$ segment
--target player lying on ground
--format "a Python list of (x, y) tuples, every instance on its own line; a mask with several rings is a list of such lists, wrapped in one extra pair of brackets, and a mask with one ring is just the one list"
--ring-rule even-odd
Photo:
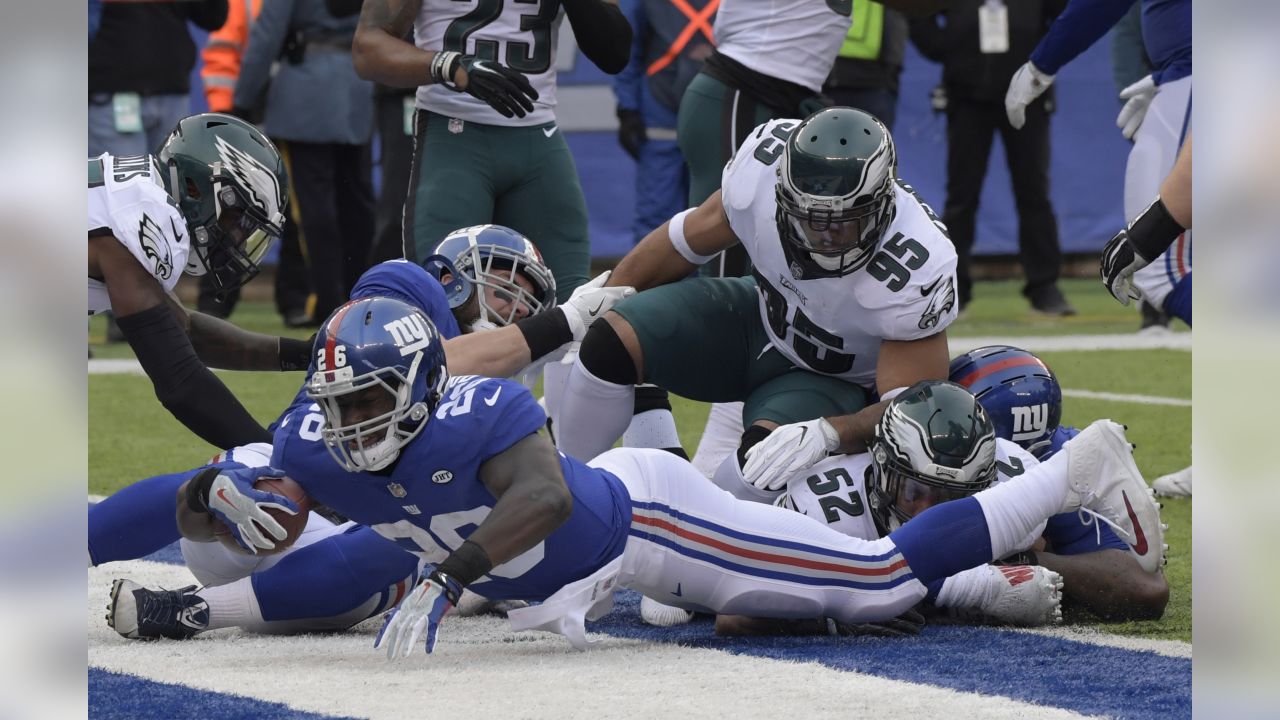
[[(1005, 555), (1049, 516), (1083, 507), (1114, 525), (1125, 539), (1136, 538), (1135, 526), (1158, 527), (1158, 510), (1135, 466), (1120, 426), (1106, 421), (1095, 423), (1052, 461), (975, 496), (935, 506), (879, 541), (851, 538), (778, 507), (740, 501), (704, 482), (688, 462), (663, 451), (614, 449), (587, 465), (555, 451), (538, 432), (546, 418), (525, 388), (511, 381), (462, 376), (449, 379), (439, 338), (423, 313), (393, 299), (369, 298), (346, 304), (324, 323), (315, 346), (326, 355), (307, 386), (324, 415), (317, 434), (309, 407), (292, 410), (278, 425), (272, 464), (298, 481), (313, 501), (335, 508), (436, 566), (391, 613), (376, 643), (392, 657), (408, 655), (421, 638), (432, 651), (439, 623), (468, 585), (484, 597), (538, 600), (543, 604), (510, 612), (513, 627), (564, 633), (575, 647), (587, 646), (583, 621), (600, 617), (612, 605), (612, 589), (622, 585), (650, 595), (679, 591), (679, 603), (688, 609), (786, 618), (826, 616), (848, 623), (884, 621), (905, 612), (927, 594), (927, 584)], [(137, 596), (115, 588), (112, 621), (121, 633), (156, 636), (183, 616), (200, 621), (218, 612), (212, 602), (193, 592), (169, 594), (167, 617), (135, 609)], [(214, 480), (227, 489), (247, 487), (253, 474), (229, 470)], [(425, 327), (425, 336), (407, 343), (392, 327)], [(254, 497), (241, 493), (234, 502), (255, 505)]]
[[(725, 168), (722, 188), (701, 205), (680, 213), (641, 241), (621, 262), (609, 281), (641, 290), (588, 329), (555, 420), (559, 448), (574, 457), (591, 458), (612, 446), (630, 420), (633, 386), (648, 381), (683, 396), (713, 402), (744, 400), (744, 431), (738, 453), (725, 459), (717, 473), (740, 477), (743, 455), (779, 425), (831, 415), (832, 422), (809, 426), (800, 444), (825, 456), (829, 450), (863, 451), (884, 405), (875, 401), (923, 379), (944, 379), (948, 357), (945, 328), (955, 317), (955, 252), (940, 221), (896, 175), (896, 150), (888, 130), (874, 117), (850, 108), (828, 108), (801, 120), (774, 120), (758, 127)], [(754, 265), (753, 278), (683, 278), (720, 251), (741, 243)], [(795, 469), (778, 465), (771, 471), (785, 476)]]
[[(454, 336), (444, 343), (449, 362), (457, 371), (510, 374), (581, 335), (589, 310), (608, 306), (630, 292), (623, 288), (599, 288), (607, 274), (580, 289), (564, 306), (530, 315), (525, 309), (513, 310), (508, 299), (527, 294), (545, 298), (547, 271), (525, 238), (495, 225), (481, 233), (458, 231), (470, 240), (453, 258), (467, 270), (453, 270), (447, 257), (431, 262), (445, 286), (421, 267), (401, 260), (384, 262), (365, 272), (353, 290), (353, 296), (390, 295), (420, 308)], [(254, 583), (264, 588), (285, 588), (308, 581), (312, 575), (328, 592), (316, 591), (316, 603), (299, 603), (265, 589), (260, 598), (267, 623), (250, 628), (262, 631), (289, 631), (298, 626), (291, 620), (338, 617), (308, 626), (317, 629), (349, 626), (369, 615), (346, 620), (370, 598), (415, 572), (416, 562), (366, 528), (341, 527), (313, 512), (304, 537), (293, 550), (324, 540), (303, 558)], [(185, 483), (211, 469), (264, 465), (271, 451), (268, 444), (221, 453), (211, 464), (185, 472), (152, 477), (125, 488), (89, 509), (89, 565), (140, 558), (179, 540), (180, 532), (175, 520), (175, 496), (182, 503)], [(200, 583), (220, 585), (282, 561), (279, 555), (239, 557), (215, 543), (204, 546), (184, 540), (183, 554)], [(472, 327), (481, 316), (481, 302), (497, 324), (516, 314), (526, 318), (487, 333), (457, 335), (459, 326)], [(312, 405), (302, 389), (289, 408)]]
[(239, 287), (257, 274), (259, 260), (282, 230), (287, 196), (285, 168), (274, 145), (256, 128), (232, 116), (210, 113), (184, 118), (153, 156), (115, 157), (105, 153), (88, 161), (88, 314), (113, 310), (120, 328), (155, 387), (156, 397), (188, 429), (217, 448), (270, 440), (270, 433), (262, 428), (208, 367), (241, 370), (302, 370), (308, 365), (310, 346), (304, 341), (246, 332), (225, 321), (185, 309), (171, 293), (182, 273), (210, 276), (219, 293)]

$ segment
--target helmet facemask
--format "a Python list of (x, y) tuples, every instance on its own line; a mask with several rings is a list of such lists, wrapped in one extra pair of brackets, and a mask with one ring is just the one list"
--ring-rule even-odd
[(892, 178), (887, 178), (882, 188), (873, 196), (861, 198), (859, 203), (841, 207), (844, 199), (819, 197), (795, 193), (779, 181), (776, 192), (778, 210), (775, 218), (781, 238), (802, 252), (826, 274), (837, 276), (847, 275), (867, 265), (894, 216)]
[(192, 251), (201, 267), (200, 275), (209, 274), (215, 289), (221, 296), (243, 285), (257, 275), (260, 270), (259, 263), (274, 241), (283, 234), (283, 216), (278, 212), (271, 218), (250, 199), (247, 192), (221, 171), (221, 163), (216, 163), (211, 180), (214, 204), (214, 214), (210, 221), (192, 227)]
[[(471, 247), (457, 263), (459, 270), (472, 277), (472, 282), (480, 288), (479, 296), (480, 318), (476, 325), (487, 324), (491, 327), (503, 327), (524, 317), (530, 317), (555, 306), (555, 281), (547, 267), (509, 248), (496, 245), (477, 245)], [(522, 277), (534, 287), (532, 292), (520, 284), (516, 277)], [(501, 301), (502, 306), (495, 305), (495, 301)]]
[[(326, 419), (322, 437), (332, 457), (349, 472), (382, 470), (396, 460), (401, 449), (421, 431), (434, 403), (430, 396), (415, 402), (413, 389), (419, 381), (428, 385), (427, 393), (438, 399), (449, 376), (442, 367), (436, 378), (418, 378), (423, 353), (417, 352), (406, 375), (394, 366), (355, 376), (350, 367), (314, 372), (306, 393), (320, 405)], [(344, 419), (353, 412), (362, 416), (352, 423)], [(389, 408), (384, 412), (376, 413), (382, 407)]]

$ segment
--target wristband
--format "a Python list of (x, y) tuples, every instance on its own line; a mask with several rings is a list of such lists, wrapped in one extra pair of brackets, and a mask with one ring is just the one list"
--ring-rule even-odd
[(521, 332), (530, 351), (530, 362), (537, 360), (573, 340), (573, 334), (566, 314), (569, 310), (563, 306), (516, 321), (515, 325)]
[(713, 259), (715, 255), (701, 255), (692, 250), (687, 241), (684, 230), (685, 218), (696, 208), (690, 208), (674, 215), (668, 223), (668, 233), (672, 246), (685, 260), (694, 265), (703, 265)]
[(441, 574), (446, 575), (464, 586), (471, 584), (491, 569), (493, 564), (485, 550), (473, 541), (467, 540), (444, 560), (437, 568), (435, 572)]
[(1167, 250), (1185, 230), (1171, 215), (1161, 198), (1157, 196), (1155, 200), (1130, 224), (1128, 232), (1130, 242), (1137, 253), (1149, 263), (1153, 261)]
[(187, 507), (193, 512), (206, 514), (209, 512), (208, 499), (211, 486), (218, 473), (218, 469), (210, 467), (203, 470), (188, 481), (186, 488), (186, 495), (185, 499)]
[(309, 366), (313, 341), (284, 337), (279, 337), (279, 362), (281, 371), (293, 371), (306, 370)]
[(434, 82), (456, 92), (461, 92), (454, 82), (453, 77), (457, 64), (462, 54), (455, 51), (440, 51), (435, 54), (430, 65), (430, 75)]

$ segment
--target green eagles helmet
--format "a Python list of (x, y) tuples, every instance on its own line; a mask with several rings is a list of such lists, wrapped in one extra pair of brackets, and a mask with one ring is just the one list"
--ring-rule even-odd
[(276, 147), (256, 127), (234, 116), (217, 113), (205, 113), (182, 119), (156, 152), (168, 192), (186, 220), (191, 236), (191, 251), (185, 271), (193, 276), (209, 274), (219, 296), (240, 286), (259, 273), (258, 262), (276, 238), (282, 234), (288, 195), (286, 170)]
[(971, 393), (962, 386), (948, 381), (931, 380), (918, 383), (903, 391), (890, 402), (876, 428), (871, 450), (874, 484), (867, 488), (873, 517), (879, 529), (886, 534), (913, 517), (912, 507), (924, 507), (968, 496), (989, 486), (996, 478), (996, 437), (993, 424), (982, 406)]
[(777, 172), (776, 194), (777, 204), (776, 223), (792, 272), (797, 279), (842, 276), (855, 271), (868, 263), (895, 214), (894, 189), (896, 174), (896, 150), (888, 129), (869, 113), (846, 107), (825, 108), (807, 117), (794, 129), (785, 145)]

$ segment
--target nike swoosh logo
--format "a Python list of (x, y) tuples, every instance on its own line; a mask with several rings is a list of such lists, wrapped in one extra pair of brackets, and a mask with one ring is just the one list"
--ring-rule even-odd
[(543, 128), (542, 131), (545, 137), (548, 138), (552, 137), (558, 129), (558, 126), (553, 126), (549, 128)]
[(492, 396), (484, 399), (485, 404), (491, 407), (495, 405), (496, 401), (502, 390), (502, 387), (499, 387)]
[(797, 444), (802, 445), (806, 436), (807, 432), (807, 426), (801, 428), (801, 434), (798, 440)]
[(677, 583), (677, 589), (671, 593), (673, 596), (680, 597), (682, 596), (681, 583)]
[(235, 504), (226, 495), (226, 488), (220, 488), (216, 493), (219, 498), (233, 509), (238, 509)]
[(935, 281), (929, 285), (921, 288), (921, 293), (922, 297), (926, 297), (931, 294), (940, 282), (941, 282), (942, 278), (940, 277), (935, 279)]
[(1126, 493), (1122, 492), (1122, 496), (1124, 500), (1129, 519), (1134, 526), (1136, 541), (1132, 546), (1134, 551), (1139, 555), (1146, 555), (1148, 551), (1148, 543), (1143, 530), (1137, 519), (1129, 499)]
[(590, 316), (594, 317), (598, 315), (602, 308), (604, 303), (603, 298), (594, 310), (589, 311)]

